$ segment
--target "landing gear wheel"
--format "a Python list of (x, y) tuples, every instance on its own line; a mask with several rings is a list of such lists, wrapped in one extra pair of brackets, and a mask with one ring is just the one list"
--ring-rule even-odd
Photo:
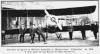
[(61, 40), (62, 40), (61, 32), (60, 34), (58, 33), (56, 33), (57, 38)]

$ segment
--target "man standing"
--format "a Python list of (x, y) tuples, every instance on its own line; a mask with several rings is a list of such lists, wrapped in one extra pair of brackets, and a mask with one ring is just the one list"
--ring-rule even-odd
[(91, 24), (92, 29), (91, 27), (91, 29), (93, 32), (95, 39), (97, 39), (98, 27), (99, 27), (96, 21), (94, 24)]
[(73, 30), (72, 19), (69, 19), (69, 26), (68, 31), (69, 29), (69, 34), (70, 40), (72, 40), (73, 32)]
[(36, 25), (35, 24), (31, 24), (30, 29), (30, 33), (31, 39), (31, 43), (34, 43), (34, 39), (36, 31)]
[(85, 27), (85, 20), (82, 20), (81, 23), (81, 27), (82, 39), (85, 40), (86, 39), (86, 35), (85, 30), (86, 30)]
[(70, 23), (69, 30), (70, 41), (71, 39), (72, 41), (73, 31), (73, 27)]
[(43, 33), (41, 25), (36, 26), (35, 24), (32, 24), (30, 28), (30, 32), (31, 38), (32, 43), (34, 43), (35, 32), (38, 36), (38, 40), (40, 41), (40, 35), (43, 39), (44, 43), (46, 43), (45, 35)]
[(24, 43), (22, 42), (24, 42), (24, 37), (26, 29), (25, 30), (25, 26), (26, 25), (22, 24), (20, 30), (20, 35), (21, 33), (20, 38), (20, 42)]
[(44, 34), (43, 33), (42, 27), (40, 23), (37, 27), (36, 32), (38, 35), (39, 36), (39, 40), (40, 40), (40, 36), (41, 36), (45, 44), (46, 44), (46, 39)]
[(87, 39), (86, 38), (86, 32), (85, 34), (86, 28), (86, 24), (89, 24), (90, 22), (90, 21), (89, 17), (85, 16), (81, 16), (80, 20), (81, 18), (81, 23), (80, 21), (81, 25), (81, 31), (83, 40)]

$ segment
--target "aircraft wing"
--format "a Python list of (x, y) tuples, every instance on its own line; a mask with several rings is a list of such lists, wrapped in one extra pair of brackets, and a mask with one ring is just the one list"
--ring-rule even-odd
[(84, 14), (89, 14), (94, 12), (96, 7), (97, 6), (87, 6), (83, 7), (79, 7), (69, 8), (60, 9), (56, 9), (48, 10), (49, 13), (55, 15), (71, 15)]
[[(89, 6), (79, 7), (67, 8), (53, 9), (47, 9), (47, 11), (51, 14), (56, 16), (67, 15), (72, 15), (85, 14), (89, 14), (94, 12), (96, 8), (95, 4), (94, 6)], [(44, 11), (45, 10), (40, 9), (42, 10), (23, 10), (9, 9), (2, 9), (2, 17), (8, 17), (6, 16), (11, 17), (44, 17), (46, 15)]]

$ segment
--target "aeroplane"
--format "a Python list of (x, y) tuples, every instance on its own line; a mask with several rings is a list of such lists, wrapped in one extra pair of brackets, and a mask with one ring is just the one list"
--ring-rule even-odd
[[(96, 8), (96, 6), (94, 5), (90, 6), (88, 6), (78, 7), (69, 8), (55, 9), (51, 9), (37, 10), (19, 10), (13, 9), (9, 10), (5, 9), (4, 11), (2, 8), (2, 20), (5, 21), (3, 20), (8, 19), (5, 17), (43, 17), (47, 18), (47, 22), (50, 21), (53, 23), (54, 23), (54, 25), (52, 24), (47, 23), (47, 27), (44, 28), (43, 29), (44, 32), (52, 33), (59, 32), (64, 32), (69, 31), (69, 26), (62, 26), (58, 21), (59, 19), (63, 19), (63, 18), (60, 18), (56, 16), (67, 15), (77, 15), (86, 14), (90, 14), (94, 12)], [(19, 33), (20, 29), (12, 29), (8, 30), (4, 29), (6, 35), (7, 34), (19, 34), (20, 32)], [(73, 26), (74, 30), (75, 31), (79, 31), (80, 30), (82, 26), (80, 25), (78, 26)], [(91, 26), (89, 25), (87, 25), (85, 26), (86, 30), (91, 30)], [(29, 28), (27, 28), (26, 33), (29, 33)], [(55, 29), (55, 24), (57, 26)], [(49, 25), (52, 27), (48, 27)], [(64, 19), (64, 20), (68, 20), (66, 19)], [(5, 22), (1, 22), (3, 23)]]
[[(45, 15), (45, 17), (47, 20), (46, 20), (47, 21), (46, 23), (47, 23), (47, 25), (49, 27), (49, 29), (51, 29), (51, 32), (55, 33), (58, 39), (63, 39), (61, 38), (61, 33), (57, 33), (58, 31), (55, 30), (59, 30), (59, 32), (61, 31), (62, 32), (62, 30), (65, 27), (65, 29), (69, 29), (70, 30), (70, 28), (67, 28), (67, 27), (73, 27), (72, 22), (73, 22), (73, 20), (78, 20), (75, 22), (80, 21), (80, 22), (77, 23), (82, 23), (82, 22), (85, 24), (89, 24), (90, 23), (90, 21), (88, 17), (84, 16), (78, 19), (76, 18), (69, 17), (70, 19), (68, 19), (67, 17), (64, 18), (65, 17), (62, 18), (58, 16), (58, 17), (54, 15), (49, 14), (49, 12), (46, 9), (44, 10), (46, 15)], [(66, 21), (67, 20), (67, 21), (70, 21), (69, 23), (72, 24), (68, 26), (64, 26), (61, 23), (59, 23), (59, 19), (62, 19)], [(76, 27), (81, 26), (79, 25)], [(50, 27), (53, 27), (53, 29), (51, 28)], [(83, 21), (85, 21), (84, 23)], [(48, 35), (46, 37), (49, 36)], [(54, 26), (55, 26), (55, 29)], [(59, 28), (57, 29), (57, 28)], [(75, 28), (74, 28), (75, 29)], [(89, 29), (89, 28), (88, 29)], [(64, 30), (63, 30), (64, 31)], [(66, 30), (65, 30), (66, 31)], [(67, 30), (68, 31), (68, 30)]]

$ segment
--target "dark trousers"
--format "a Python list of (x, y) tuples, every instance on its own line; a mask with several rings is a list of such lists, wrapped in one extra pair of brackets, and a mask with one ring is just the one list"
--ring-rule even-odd
[(34, 39), (36, 30), (34, 29), (30, 29), (30, 34), (32, 43), (34, 43)]
[(99, 26), (94, 24), (92, 24), (91, 29), (93, 32), (95, 39), (97, 39), (97, 35)]
[(38, 39), (40, 43), (40, 34), (38, 34)]
[(21, 33), (20, 38), (20, 42), (24, 42), (24, 41), (25, 29), (22, 30), (21, 28), (20, 33)]
[(97, 38), (97, 32), (94, 32), (93, 30), (93, 33), (96, 40)]
[(69, 32), (70, 41), (71, 39), (72, 41), (72, 36), (73, 32)]
[(33, 34), (31, 34), (31, 40), (33, 44), (34, 42), (35, 33)]
[(1, 43), (5, 44), (6, 40), (5, 42), (5, 34), (2, 34), (2, 40), (3, 42)]
[(24, 34), (21, 34), (20, 37), (20, 42), (24, 42)]
[(40, 42), (40, 35), (45, 43), (46, 40), (45, 35), (40, 31), (39, 31), (35, 33), (39, 34), (38, 35), (38, 39)]
[(40, 35), (42, 37), (44, 42), (47, 41), (45, 39), (45, 35), (39, 30), (36, 29), (32, 30), (31, 30), (30, 34), (31, 32), (31, 38), (32, 42), (34, 42), (35, 32), (38, 36), (38, 40), (40, 41)]
[(85, 30), (81, 30), (82, 35), (82, 39), (85, 40), (86, 39), (86, 35)]

